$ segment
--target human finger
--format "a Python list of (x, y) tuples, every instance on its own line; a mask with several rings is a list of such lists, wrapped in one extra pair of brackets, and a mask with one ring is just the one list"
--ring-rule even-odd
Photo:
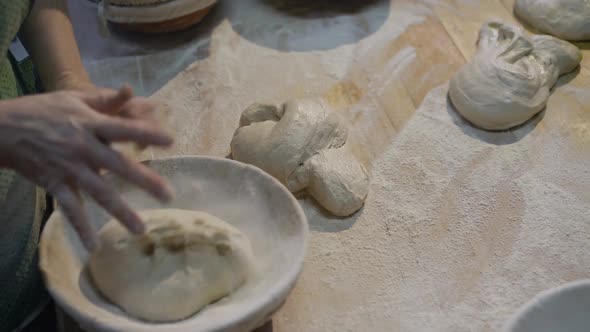
[(156, 102), (147, 98), (141, 97), (135, 97), (131, 99), (121, 107), (121, 111), (117, 115), (124, 118), (135, 119), (139, 119), (149, 121), (155, 121), (155, 117), (154, 115), (158, 106)]
[(100, 242), (96, 232), (96, 230), (88, 220), (84, 208), (83, 201), (79, 195), (79, 193), (67, 185), (63, 184), (53, 189), (51, 193), (58, 202), (58, 206), (66, 218), (74, 228), (82, 243), (89, 252), (98, 249)]
[(125, 85), (118, 90), (96, 88), (93, 92), (87, 92), (83, 94), (83, 99), (86, 103), (88, 105), (96, 111), (104, 114), (115, 115), (122, 111), (125, 104), (134, 97), (133, 91), (130, 86)]
[(93, 125), (94, 131), (97, 136), (112, 142), (134, 142), (141, 146), (146, 145), (167, 146), (171, 145), (173, 141), (172, 137), (155, 126), (145, 121), (106, 117), (104, 119)]
[(120, 222), (130, 231), (135, 234), (141, 234), (145, 229), (144, 224), (136, 212), (133, 211), (123, 200), (115, 189), (111, 185), (106, 183), (99, 175), (91, 170), (87, 167), (78, 167), (72, 170), (75, 176), (75, 180), (78, 186), (89, 194), (95, 201)]
[(169, 201), (173, 195), (173, 191), (166, 181), (162, 177), (152, 170), (144, 165), (136, 162), (127, 157), (123, 154), (109, 147), (102, 144), (96, 140), (90, 140), (86, 155), (95, 168), (103, 168), (108, 170), (136, 185), (142, 188), (160, 200), (165, 201)]

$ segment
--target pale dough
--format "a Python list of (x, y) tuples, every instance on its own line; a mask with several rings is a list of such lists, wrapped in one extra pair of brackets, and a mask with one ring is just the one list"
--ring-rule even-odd
[(590, 39), (590, 0), (517, 0), (514, 9), (515, 14), (524, 21), (542, 32), (550, 34), (563, 39), (577, 41)]
[(247, 279), (252, 270), (253, 260), (251, 245), (247, 237), (231, 225), (211, 215), (201, 212), (172, 209), (142, 211), (140, 214), (147, 226), (146, 234), (139, 236), (132, 236), (117, 220), (112, 220), (100, 230), (101, 248), (92, 254), (89, 261), (90, 273), (97, 288), (106, 298), (134, 317), (155, 322), (167, 322), (181, 320), (194, 314), (207, 305), (229, 294), (239, 288)]
[(470, 122), (481, 128), (491, 130), (504, 130), (524, 123), (545, 107), (552, 88), (559, 76), (572, 71), (579, 65), (582, 56), (578, 48), (572, 44), (550, 36), (542, 35), (529, 36), (521, 28), (496, 22), (485, 23), (480, 31), (477, 52), (471, 62), (466, 65), (451, 79), (449, 93), (450, 98), (457, 111)]
[(337, 216), (349, 216), (361, 208), (368, 193), (369, 179), (367, 171), (353, 155), (347, 142), (347, 130), (336, 114), (330, 111), (322, 99), (303, 99), (289, 101), (279, 107), (272, 105), (255, 104), (246, 109), (241, 116), (240, 127), (236, 132), (231, 143), (232, 156), (236, 160), (257, 166), (281, 181), (293, 193), (304, 189), (331, 213)]

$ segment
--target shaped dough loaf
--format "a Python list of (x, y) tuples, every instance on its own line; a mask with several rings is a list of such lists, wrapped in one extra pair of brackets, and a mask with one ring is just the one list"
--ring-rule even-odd
[(586, 0), (517, 0), (515, 4), (514, 11), (517, 16), (524, 21), (542, 32), (550, 34), (563, 39), (577, 41), (590, 39), (590, 1)]
[(280, 107), (270, 105), (254, 104), (244, 111), (240, 120), (240, 128), (236, 131), (231, 144), (232, 156), (236, 160), (251, 164), (261, 168), (285, 184), (292, 193), (305, 189), (325, 208), (336, 216), (349, 216), (361, 208), (368, 193), (369, 177), (366, 170), (354, 157), (346, 143), (347, 131), (336, 114), (329, 112), (324, 102), (320, 99), (291, 100)]
[(101, 248), (92, 254), (89, 261), (89, 267), (92, 278), (99, 291), (109, 300), (132, 316), (149, 321), (166, 322), (181, 320), (194, 314), (207, 305), (233, 292), (245, 282), (251, 270), (252, 262), (252, 249), (246, 236), (226, 222), (205, 213), (185, 210), (164, 209), (144, 211), (139, 214), (146, 222), (147, 232), (140, 236), (132, 236), (119, 222), (112, 220), (100, 230)]
[(491, 130), (504, 130), (522, 124), (544, 108), (549, 97), (551, 88), (556, 82), (559, 76), (572, 71), (578, 66), (581, 60), (581, 54), (578, 48), (569, 43), (550, 36), (542, 35), (529, 36), (519, 28), (495, 22), (484, 24), (480, 32), (477, 52), (472, 61), (463, 67), (451, 80), (449, 92), (450, 99), (458, 112), (469, 121), (480, 128)]

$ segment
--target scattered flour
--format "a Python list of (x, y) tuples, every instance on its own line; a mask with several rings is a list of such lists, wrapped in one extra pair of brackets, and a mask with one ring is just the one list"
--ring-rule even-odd
[[(561, 121), (544, 121), (542, 128), (533, 122), (517, 130), (504, 133), (482, 132), (466, 124), (447, 106), (446, 85), (433, 90), (400, 132), (392, 138), (391, 122), (385, 116), (379, 98), (388, 92), (374, 89), (393, 83), (385, 70), (398, 73), (416, 60), (416, 50), (408, 46), (384, 57), (384, 51), (411, 26), (423, 22), (429, 10), (419, 3), (439, 3), (429, 0), (406, 6), (392, 0), (388, 20), (372, 34), (355, 42), (320, 51), (285, 52), (245, 38), (257, 25), (240, 26), (240, 22), (222, 22), (212, 34), (208, 57), (192, 65), (155, 95), (165, 103), (165, 109), (179, 116), (170, 118), (170, 127), (178, 136), (174, 152), (155, 151), (156, 158), (172, 154), (191, 154), (226, 155), (241, 112), (248, 105), (256, 101), (277, 103), (289, 98), (313, 96), (331, 89), (336, 90), (334, 101), (352, 124), (351, 136), (361, 148), (369, 146), (365, 158), (372, 168), (373, 181), (365, 208), (355, 216), (343, 220), (327, 217), (309, 200), (301, 200), (312, 231), (305, 267), (297, 286), (282, 310), (275, 317), (275, 326), (282, 331), (496, 331), (514, 310), (541, 290), (588, 275), (590, 254), (588, 207), (590, 203), (590, 154), (586, 128), (572, 117), (561, 125), (547, 126)], [(552, 96), (545, 117), (550, 118), (557, 112), (568, 118), (568, 106)], [(389, 105), (398, 113), (399, 105)]]
[[(517, 308), (540, 291), (568, 281), (586, 277), (589, 273), (590, 248), (588, 215), (590, 179), (590, 155), (580, 156), (572, 142), (557, 132), (539, 135), (533, 122), (512, 132), (490, 133), (473, 128), (458, 117), (447, 103), (447, 85), (432, 90), (420, 108), (387, 150), (373, 165), (373, 181), (370, 195), (364, 210), (348, 228), (333, 234), (318, 215), (313, 215), (311, 206), (305, 206), (314, 232), (305, 274), (285, 310), (292, 317), (322, 317), (322, 320), (302, 320), (291, 326), (305, 326), (307, 331), (497, 331)], [(322, 220), (326, 224), (346, 221)], [(282, 321), (287, 327), (294, 322)]]

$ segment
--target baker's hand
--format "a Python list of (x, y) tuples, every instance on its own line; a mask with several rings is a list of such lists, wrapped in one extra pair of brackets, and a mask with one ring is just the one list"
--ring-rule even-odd
[[(154, 112), (155, 108), (153, 102), (144, 97), (138, 97), (130, 98), (125, 104), (118, 108), (113, 108), (108, 105), (108, 102), (100, 102), (100, 99), (105, 100), (109, 100), (109, 97), (116, 93), (118, 91), (108, 88), (99, 87), (88, 81), (68, 81), (60, 84), (60, 90), (69, 90), (76, 91), (97, 96), (98, 103), (95, 105), (98, 112), (110, 115), (114, 115), (125, 118), (134, 119), (141, 119), (145, 121), (150, 121), (157, 125)], [(127, 95), (132, 96), (134, 92), (127, 86), (123, 86), (119, 91), (123, 96)]]
[(56, 198), (63, 213), (75, 228), (85, 246), (92, 251), (99, 243), (95, 230), (87, 219), (80, 192), (85, 192), (135, 234), (143, 232), (144, 226), (138, 215), (124, 202), (117, 191), (99, 176), (100, 169), (108, 170), (137, 185), (161, 200), (169, 200), (173, 192), (160, 176), (145, 166), (133, 161), (108, 146), (111, 142), (132, 142), (142, 146), (169, 146), (173, 140), (159, 128), (148, 114), (152, 113), (155, 107), (149, 100), (134, 98), (131, 89), (125, 87), (118, 91), (102, 89), (91, 91), (68, 91), (56, 92), (0, 101), (0, 166), (11, 168), (44, 188)]

